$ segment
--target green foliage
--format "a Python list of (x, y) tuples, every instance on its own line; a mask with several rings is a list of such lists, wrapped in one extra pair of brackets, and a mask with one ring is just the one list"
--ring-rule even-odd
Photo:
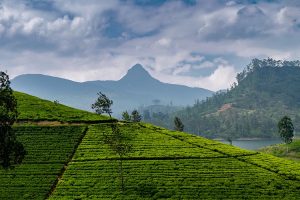
[(174, 122), (175, 128), (174, 129), (178, 131), (183, 131), (184, 130), (184, 126), (181, 120), (179, 119), (181, 118), (176, 117), (174, 118)]
[(13, 92), (16, 98), (18, 103), (18, 113), (19, 111), (18, 121), (48, 121), (71, 122), (90, 122), (105, 121), (110, 120), (109, 117), (76, 109), (60, 104), (56, 104), (50, 101), (45, 100), (26, 94), (18, 92)]
[(139, 196), (146, 198), (150, 198), (154, 196), (158, 193), (158, 190), (156, 186), (154, 185), (154, 181), (152, 180), (144, 180), (140, 182), (139, 182), (136, 187), (136, 191), (138, 192)]
[(18, 115), (17, 106), (17, 102), (13, 94), (13, 90), (11, 89), (10, 84), (9, 76), (5, 73), (0, 71), (0, 125), (2, 126), (6, 126), (6, 125), (10, 126), (13, 125), (16, 120)]
[[(49, 198), (54, 199), (256, 199), (297, 199), (300, 194), (300, 166), (293, 162), (251, 151), (244, 150), (218, 142), (177, 131), (172, 131), (142, 123), (116, 123), (113, 129), (111, 123), (89, 126), (85, 135), (85, 127), (81, 126), (39, 127), (33, 126), (15, 127), (18, 137), (28, 151), (28, 154), (21, 165), (17, 166), (14, 171), (0, 171), (0, 199), (44, 199), (50, 191), (52, 186), (59, 180), (58, 184), (54, 191)], [(117, 189), (123, 185), (119, 180), (120, 161), (122, 161), (123, 177), (125, 183), (122, 191)], [(131, 148), (125, 147), (116, 143), (123, 144), (129, 143)], [(65, 168), (66, 170), (60, 179), (60, 175)], [(120, 154), (115, 152), (121, 150)], [(73, 149), (79, 145), (77, 149)]]
[(180, 132), (172, 131), (146, 124), (137, 124), (133, 123), (125, 124), (118, 123), (118, 127), (124, 133), (130, 133), (133, 138), (132, 142), (134, 151), (129, 153), (123, 158), (124, 176), (127, 184), (123, 193), (118, 190), (118, 176), (115, 175), (119, 165), (113, 160), (120, 159), (104, 141), (103, 133), (112, 131), (109, 124), (103, 124), (90, 127), (86, 136), (78, 148), (73, 159), (69, 164), (67, 169), (50, 199), (128, 199), (295, 199), (299, 197), (300, 166), (295, 163), (267, 155), (241, 149), (214, 141)]
[(278, 130), (279, 134), (283, 141), (287, 144), (291, 143), (294, 135), (294, 127), (292, 121), (289, 116), (284, 116), (278, 123)]
[(25, 148), (28, 153), (24, 159), (21, 165), (16, 166), (13, 170), (0, 170), (0, 180), (1, 184), (0, 191), (0, 199), (44, 199), (49, 192), (57, 177), (60, 173), (65, 163), (67, 163), (74, 150), (74, 148), (78, 143), (83, 135), (85, 127), (81, 126), (61, 126), (57, 127), (37, 126), (18, 126), (13, 128), (19, 140), (24, 144)]
[(12, 126), (17, 119), (18, 114), (17, 107), (17, 102), (13, 94), (13, 92), (10, 86), (9, 76), (5, 72), (0, 72), (0, 165), (6, 169), (10, 168), (14, 164), (20, 164), (24, 158), (26, 154), (23, 144), (18, 141), (17, 140)]
[[(200, 149), (195, 146), (179, 140), (174, 137), (168, 136), (163, 132), (170, 132), (164, 129), (162, 130), (149, 125), (144, 125), (131, 123), (129, 124), (119, 124), (119, 127), (123, 134), (127, 135), (131, 137), (130, 142), (132, 145), (133, 150), (124, 157), (127, 158), (141, 159), (146, 158), (158, 158), (179, 157), (177, 158), (185, 157), (189, 157), (189, 155), (195, 156), (200, 158), (204, 156), (216, 157), (221, 156), (219, 153), (205, 149)], [(117, 156), (113, 150), (105, 143), (105, 134), (110, 133), (111, 129), (110, 124), (104, 124), (97, 126), (90, 126), (88, 133), (83, 140), (81, 144), (78, 148), (78, 150), (74, 156), (73, 160), (77, 162), (83, 162), (87, 160), (118, 159), (118, 154)], [(223, 145), (221, 142), (217, 144)], [(185, 135), (187, 133), (182, 133)], [(101, 146), (101, 148), (97, 147)]]
[(142, 117), (137, 110), (133, 110), (131, 116), (132, 122), (140, 122), (142, 118)]
[(92, 109), (94, 109), (97, 114), (101, 114), (105, 113), (109, 115), (111, 119), (112, 110), (111, 107), (113, 103), (113, 101), (109, 99), (106, 95), (100, 92), (96, 94), (98, 95), (98, 97), (94, 104), (91, 105)]
[(124, 111), (122, 114), (122, 119), (129, 122), (130, 120), (131, 122), (131, 117), (127, 111)]
[(130, 143), (130, 137), (121, 132), (117, 125), (115, 124), (111, 124), (112, 131), (109, 135), (109, 133), (104, 134), (104, 140), (105, 144), (109, 144), (108, 145), (115, 153), (119, 155), (120, 159), (132, 150), (132, 146)]
[[(275, 156), (293, 160), (298, 161), (300, 161), (300, 140), (295, 140), (291, 143), (287, 144), (279, 144), (273, 145), (260, 149), (261, 152), (267, 153)], [(286, 149), (289, 149), (289, 151), (286, 151)]]
[(181, 111), (174, 112), (167, 117), (153, 116), (148, 122), (152, 123), (172, 129), (174, 125), (173, 119), (176, 116), (180, 117), (185, 126), (185, 131), (210, 138), (224, 138), (229, 135), (233, 138), (252, 137), (269, 138), (278, 136), (277, 124), (281, 116), (286, 115), (290, 116), (294, 124), (295, 130), (300, 130), (300, 61), (278, 61), (271, 59), (266, 59), (262, 60), (254, 59), (246, 68), (245, 70), (238, 75), (237, 80), (238, 84), (234, 85), (230, 90), (218, 92), (204, 101), (198, 101), (191, 107), (187, 107)]

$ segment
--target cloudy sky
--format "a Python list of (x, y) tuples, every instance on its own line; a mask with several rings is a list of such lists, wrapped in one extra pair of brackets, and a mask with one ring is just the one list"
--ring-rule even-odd
[(294, 0), (166, 0), (0, 0), (0, 70), (6, 70), (12, 78), (20, 74), (33, 73), (39, 73), (61, 77), (77, 81), (98, 80), (119, 80), (131, 66), (137, 63), (141, 64), (156, 78), (164, 82), (174, 83), (217, 90), (229, 87), (235, 80), (236, 73), (241, 71), (253, 58), (300, 59), (300, 0)]

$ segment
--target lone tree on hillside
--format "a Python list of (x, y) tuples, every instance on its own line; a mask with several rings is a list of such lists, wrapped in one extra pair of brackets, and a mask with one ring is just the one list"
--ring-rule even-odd
[(118, 155), (119, 157), (118, 161), (119, 165), (119, 177), (121, 184), (121, 191), (124, 191), (124, 176), (123, 161), (123, 157), (127, 155), (128, 153), (132, 151), (132, 144), (130, 144), (130, 142), (131, 138), (130, 138), (126, 135), (120, 131), (120, 130), (116, 124), (111, 124), (112, 132), (111, 134), (106, 134), (104, 137), (104, 142), (109, 145), (110, 149)]
[(184, 126), (181, 120), (179, 119), (181, 118), (175, 117), (174, 120), (175, 127), (173, 128), (177, 131), (181, 131), (181, 133), (184, 129)]
[(288, 144), (292, 142), (292, 139), (294, 135), (294, 127), (291, 118), (287, 116), (284, 116), (278, 123), (278, 131), (280, 136), (285, 143)]
[(106, 95), (100, 92), (96, 94), (98, 95), (98, 97), (95, 103), (91, 105), (92, 109), (94, 109), (97, 114), (101, 114), (105, 113), (109, 115), (110, 119), (111, 117), (112, 111), (111, 106), (113, 103), (113, 101), (109, 99)]
[(131, 121), (131, 117), (127, 111), (124, 111), (122, 114), (122, 119), (126, 121)]
[[(119, 159), (117, 160), (119, 164), (119, 169), (118, 171), (121, 184), (121, 191), (124, 191), (124, 176), (123, 161), (123, 157), (132, 150), (132, 145), (128, 142), (130, 142), (130, 138), (127, 135), (120, 131), (120, 130), (117, 123), (113, 122), (114, 123), (110, 123), (111, 130), (111, 134), (110, 132), (103, 132), (103, 139), (104, 143), (108, 145), (111, 150), (119, 156)], [(106, 95), (100, 92), (99, 91), (97, 101), (92, 105), (92, 107), (96, 112), (98, 114), (106, 113), (107, 114), (111, 117), (112, 111), (111, 106), (113, 103), (113, 101), (109, 99)], [(126, 111), (127, 115), (129, 116), (128, 112)]]
[(12, 126), (17, 119), (18, 114), (17, 109), (17, 102), (13, 94), (13, 90), (10, 88), (10, 84), (9, 77), (6, 73), (0, 71), (0, 165), (5, 169), (11, 168), (13, 164), (20, 164), (24, 158), (26, 154), (24, 147), (21, 143), (16, 140), (16, 136), (12, 127)]
[(142, 118), (142, 117), (137, 110), (133, 110), (131, 116), (132, 123), (133, 122), (140, 122)]

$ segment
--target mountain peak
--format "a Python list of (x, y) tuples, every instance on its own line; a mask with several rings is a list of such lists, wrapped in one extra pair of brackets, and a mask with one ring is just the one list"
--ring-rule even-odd
[(150, 75), (144, 68), (141, 64), (136, 64), (130, 68), (127, 73), (127, 74), (134, 73), (141, 74), (139, 75), (145, 74)]
[(140, 64), (137, 64), (133, 66), (128, 70), (127, 74), (120, 80), (133, 80), (131, 81), (137, 80), (135, 81), (139, 80), (143, 80), (145, 81), (147, 79), (153, 79), (153, 78), (145, 68)]

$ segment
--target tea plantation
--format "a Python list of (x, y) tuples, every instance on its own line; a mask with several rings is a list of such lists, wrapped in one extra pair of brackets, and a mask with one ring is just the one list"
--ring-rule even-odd
[(103, 125), (89, 126), (87, 134), (78, 148), (72, 160), (50, 199), (300, 199), (300, 165), (277, 158), (250, 151), (244, 150), (209, 140), (183, 133), (170, 131), (145, 124), (119, 124), (120, 130), (131, 137), (134, 150), (124, 158), (125, 192), (120, 192), (120, 183), (118, 175), (118, 165), (116, 156), (103, 141), (103, 132), (109, 132), (109, 125)]
[[(0, 199), (158, 199), (286, 199), (291, 200), (300, 198), (300, 164), (295, 162), (256, 152), (245, 150), (193, 135), (168, 130), (148, 124), (136, 123), (114, 122), (104, 116), (100, 116), (43, 100), (21, 93), (16, 93), (20, 112), (21, 123), (17, 123), (14, 128), (20, 141), (24, 144), (28, 153), (23, 163), (10, 170), (0, 170)], [(111, 133), (111, 126), (113, 122), (119, 129), (128, 138), (128, 142), (132, 145), (132, 151), (123, 157), (124, 191), (120, 190), (120, 157), (114, 153), (105, 141), (105, 137)], [(23, 123), (32, 121), (45, 122), (40, 124)], [(48, 125), (49, 121), (56, 121), (60, 123)]]
[(41, 127), (28, 126), (24, 127), (15, 127), (18, 138), (25, 146), (26, 150), (28, 153), (21, 165), (15, 167), (15, 169), (7, 170), (0, 170), (0, 199), (42, 199), (46, 198), (57, 178), (64, 166), (64, 164), (68, 162), (73, 150), (80, 140), (84, 133), (86, 127), (79, 126)]

